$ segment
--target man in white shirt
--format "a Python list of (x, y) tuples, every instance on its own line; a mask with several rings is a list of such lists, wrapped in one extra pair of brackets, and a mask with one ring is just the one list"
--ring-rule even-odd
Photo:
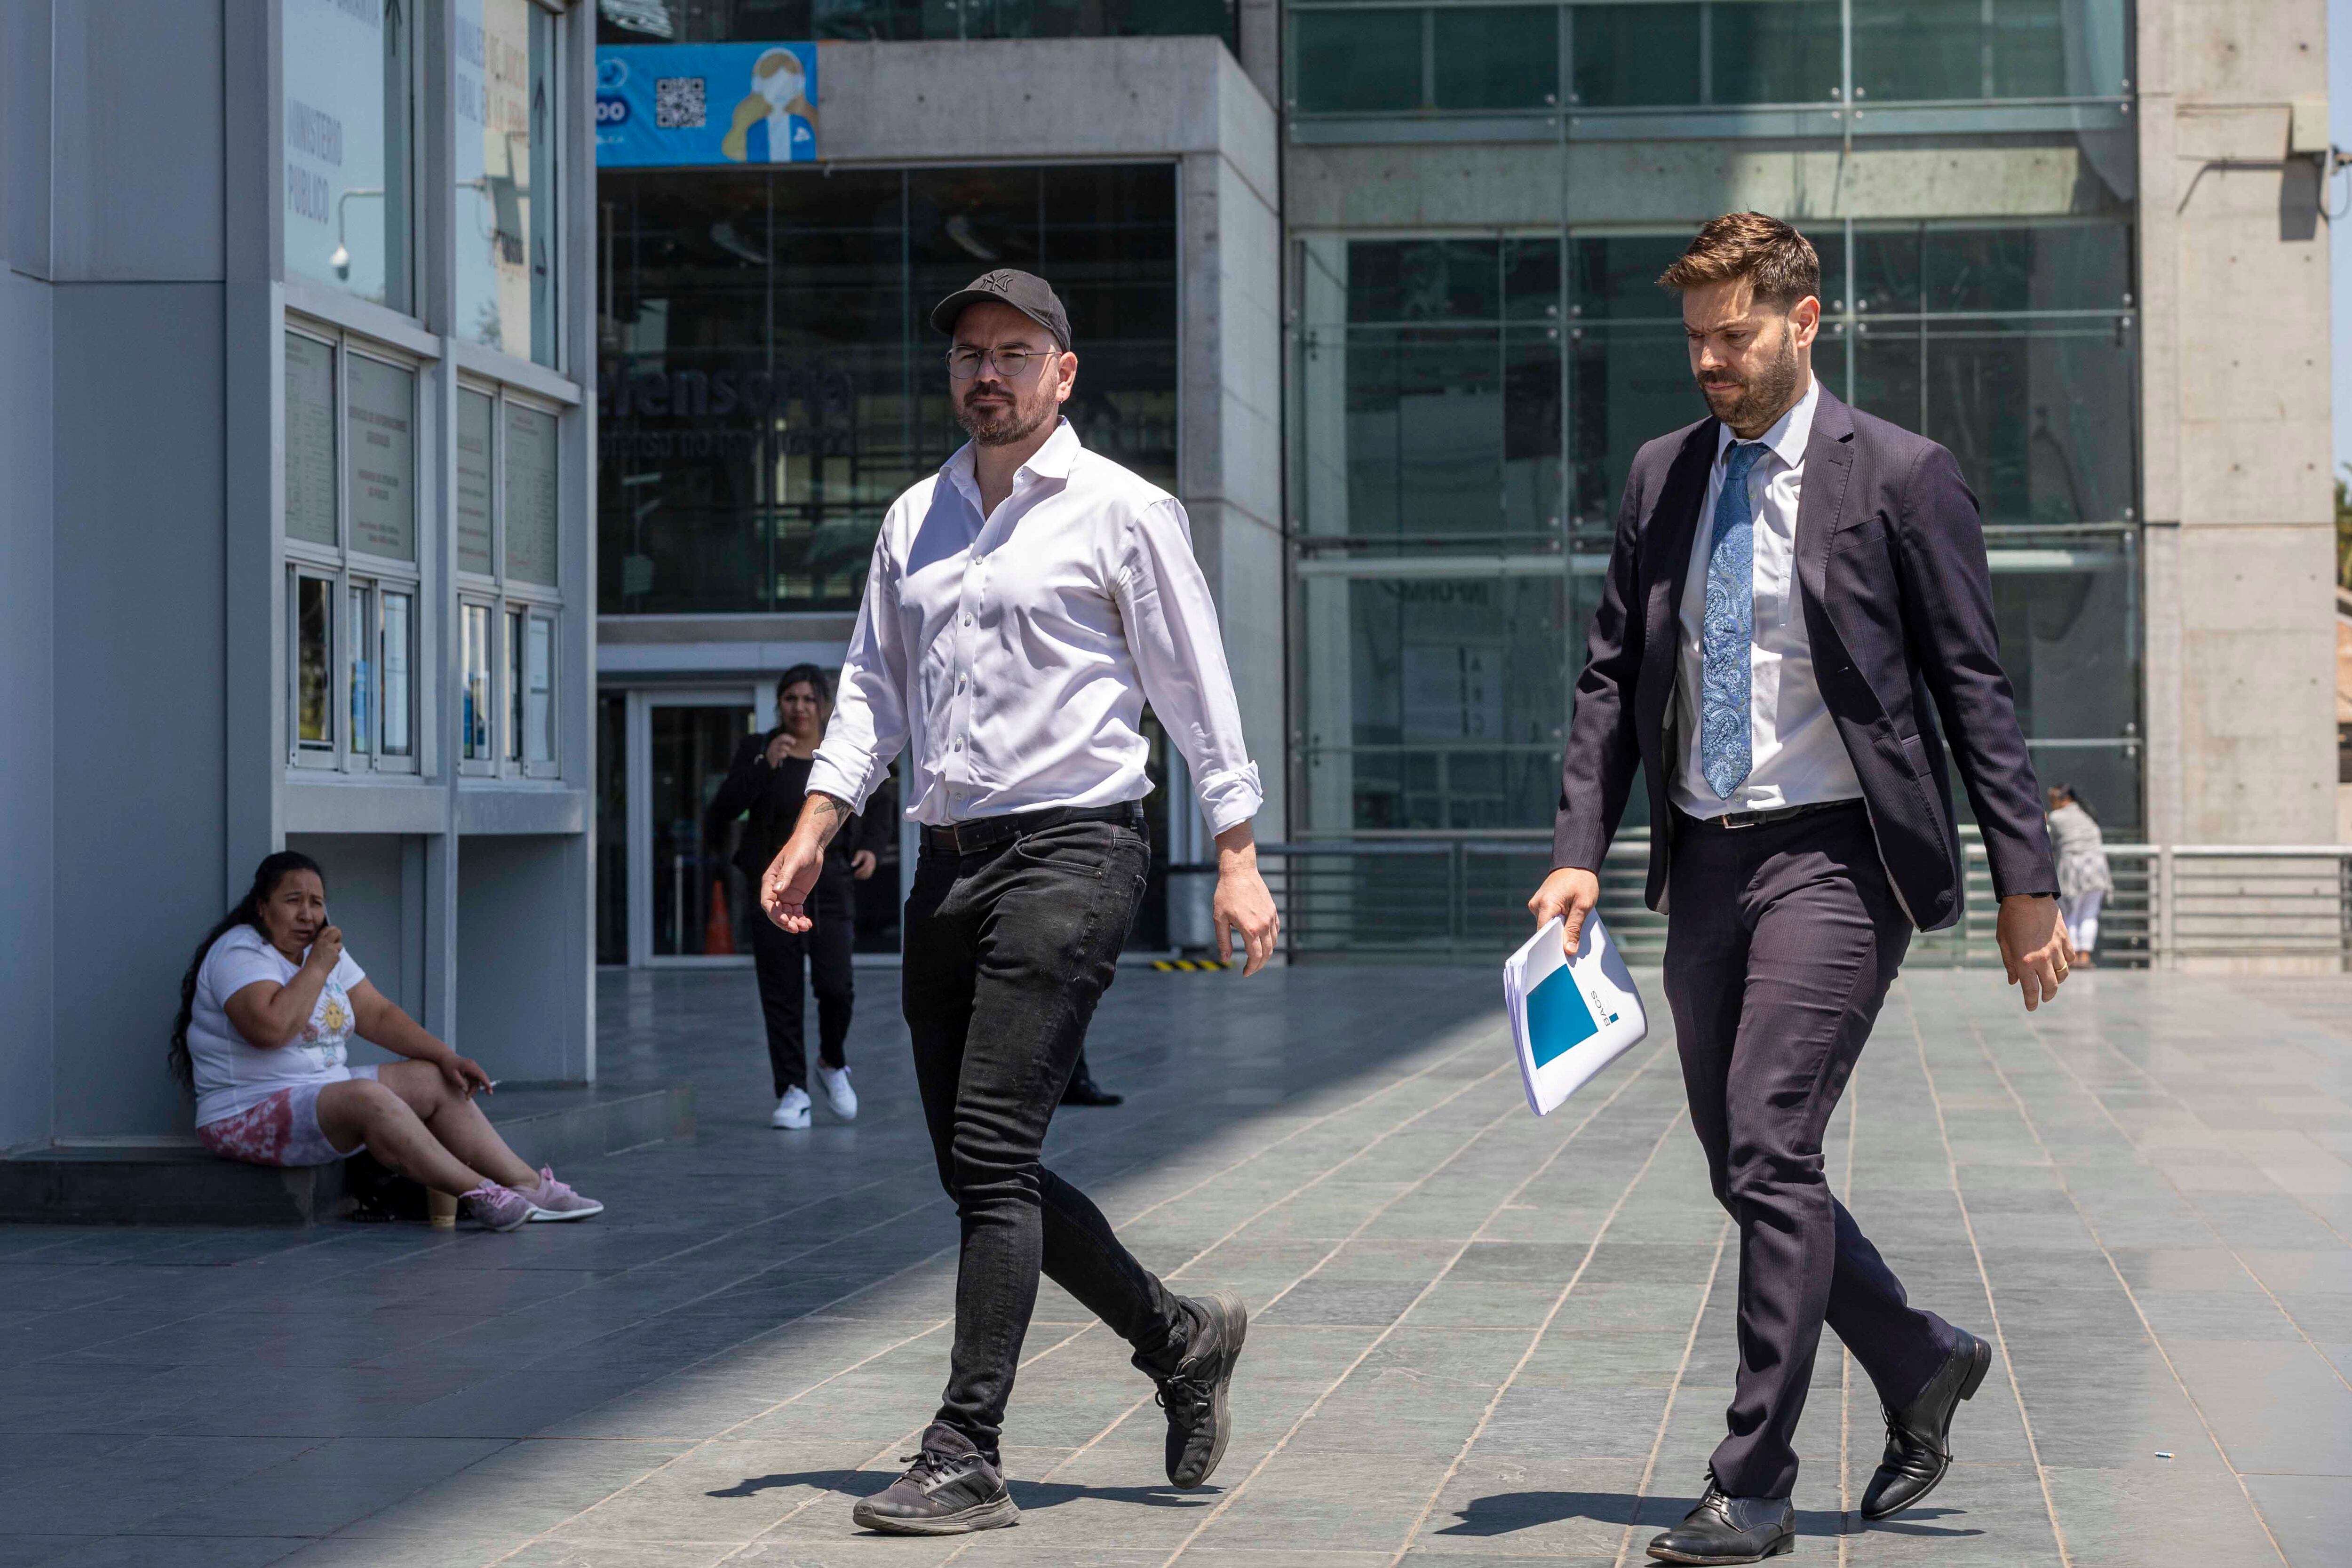
[(1987, 1342), (1917, 1307), (1824, 1179), (1824, 1131), (1915, 930), (1948, 926), (1960, 912), (1963, 868), (1944, 755), (1948, 742), (1970, 798), (2000, 906), (1997, 940), (2029, 1010), (2056, 992), (2071, 960), (2032, 767), (2000, 662), (1980, 517), (1949, 451), (1839, 401), (1813, 378), (1810, 354), (1821, 321), (1819, 258), (1801, 234), (1774, 217), (1741, 212), (1710, 221), (1660, 281), (1681, 295), (1691, 370), (1712, 416), (1644, 445), (1631, 467), (1566, 750), (1551, 873), (1529, 903), (1538, 922), (1560, 915), (1570, 952), (1599, 894), (1598, 870), (1638, 773), (1647, 782), (1652, 830), (1648, 901), (1670, 919), (1664, 976), (1692, 1118), (1717, 1197), (1739, 1228), (1738, 1374), (1704, 1495), (1686, 1519), (1649, 1543), (1651, 1556), (1676, 1563), (1750, 1563), (1793, 1546), (1794, 1439), (1823, 1326), (1832, 1328), (1874, 1381), (1886, 1417), (1888, 1446), (1860, 1506), (1874, 1520), (1918, 1504), (1948, 1471), (1951, 1420), (1990, 1366)]
[(763, 879), (762, 905), (785, 931), (803, 931), (826, 840), (862, 806), (903, 745), (911, 747), (907, 813), (922, 826), (922, 851), (906, 913), (903, 985), (919, 1087), (942, 1182), (957, 1202), (962, 1230), (951, 1374), (942, 1404), (907, 1476), (853, 1511), (862, 1527), (934, 1535), (1009, 1525), (1018, 1514), (1003, 1483), (997, 1445), (1042, 1269), (1129, 1342), (1167, 1413), (1167, 1475), (1180, 1488), (1205, 1482), (1227, 1444), (1227, 1387), (1247, 1329), (1243, 1303), (1228, 1293), (1179, 1298), (1126, 1251), (1090, 1199), (1039, 1163), (1041, 1145), (1145, 886), (1146, 700), (1185, 760), (1220, 858), (1213, 911), (1221, 958), (1240, 931), (1249, 975), (1272, 955), (1279, 921), (1256, 867), (1250, 823), (1264, 796), (1245, 745), (1213, 604), (1177, 500), (1081, 444), (1061, 413), (1078, 368), (1063, 305), (1040, 278), (1000, 268), (940, 303), (930, 320), (953, 341), (947, 356), (950, 397), (971, 442), (897, 500), (883, 523), (827, 734), (814, 759), (801, 821)]

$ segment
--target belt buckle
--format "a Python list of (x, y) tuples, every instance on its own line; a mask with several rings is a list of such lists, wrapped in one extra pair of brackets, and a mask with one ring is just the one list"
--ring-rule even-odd
[(1721, 826), (1727, 831), (1746, 830), (1761, 825), (1767, 815), (1763, 810), (1752, 810), (1742, 812), (1723, 813), (1717, 819)]

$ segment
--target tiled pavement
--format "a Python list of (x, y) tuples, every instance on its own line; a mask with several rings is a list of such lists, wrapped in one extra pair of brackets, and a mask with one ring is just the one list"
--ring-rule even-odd
[[(935, 1401), (944, 1369), (954, 1230), (915, 1116), (888, 971), (862, 971), (868, 1000), (852, 1051), (868, 1112), (856, 1126), (770, 1133), (747, 974), (607, 975), (601, 983), (607, 1073), (697, 1078), (702, 1136), (567, 1173), (613, 1206), (603, 1221), (499, 1236), (348, 1226), (299, 1233), (0, 1230), (0, 1565), (414, 1565), (1152, 1564), (1622, 1563), (1687, 1503), (1718, 1430), (1732, 1369), (1737, 1260), (1706, 1191), (1664, 1028), (1548, 1121), (1529, 1117), (1499, 1040), (1494, 983), (1482, 973), (1359, 968), (1234, 976), (1125, 974), (1096, 1027), (1096, 1070), (1129, 1105), (1061, 1118), (1051, 1159), (1094, 1193), (1150, 1264), (1241, 1289), (1258, 1314), (1234, 1398), (1239, 1432), (1212, 1487), (1188, 1495), (1161, 1484), (1159, 1415), (1115, 1342), (1047, 1288), (1007, 1434), (1020, 1529), (936, 1542), (854, 1534), (848, 1500), (883, 1486)], [(1997, 1341), (2000, 1359), (1955, 1433), (1961, 1463), (1926, 1509), (1866, 1530), (1851, 1512), (1879, 1447), (1875, 1402), (1828, 1341), (1801, 1436), (1799, 1563), (2331, 1564), (2352, 1551), (2352, 980), (2230, 982), (2097, 973), (2030, 1021), (1995, 975), (1919, 971), (1901, 982), (1836, 1121), (1829, 1169), (1919, 1300)]]

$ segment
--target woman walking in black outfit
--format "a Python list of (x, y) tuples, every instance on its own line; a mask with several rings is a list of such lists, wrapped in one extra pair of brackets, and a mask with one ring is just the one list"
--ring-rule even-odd
[[(777, 1101), (770, 1125), (783, 1130), (806, 1129), (812, 1121), (804, 1033), (805, 978), (816, 994), (819, 1023), (818, 1085), (830, 1110), (843, 1121), (854, 1120), (858, 1107), (844, 1053), (853, 1005), (854, 882), (870, 878), (877, 865), (876, 847), (891, 828), (886, 816), (853, 822), (831, 845), (814, 896), (815, 924), (805, 933), (787, 933), (764, 918), (749, 922)], [(750, 818), (732, 862), (756, 883), (798, 820), (814, 755), (833, 708), (830, 678), (819, 666), (801, 665), (784, 671), (777, 686), (777, 729), (744, 738), (705, 817), (705, 843), (720, 843), (729, 826), (748, 811)]]

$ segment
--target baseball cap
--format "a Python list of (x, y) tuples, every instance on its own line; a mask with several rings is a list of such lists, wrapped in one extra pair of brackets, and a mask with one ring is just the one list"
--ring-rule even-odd
[(936, 330), (951, 334), (963, 309), (977, 302), (1000, 302), (1014, 308), (1046, 328), (1065, 353), (1071, 347), (1070, 331), (1065, 309), (1050, 286), (1041, 278), (1018, 269), (1002, 268), (984, 273), (963, 289), (945, 298), (933, 309), (929, 320)]

